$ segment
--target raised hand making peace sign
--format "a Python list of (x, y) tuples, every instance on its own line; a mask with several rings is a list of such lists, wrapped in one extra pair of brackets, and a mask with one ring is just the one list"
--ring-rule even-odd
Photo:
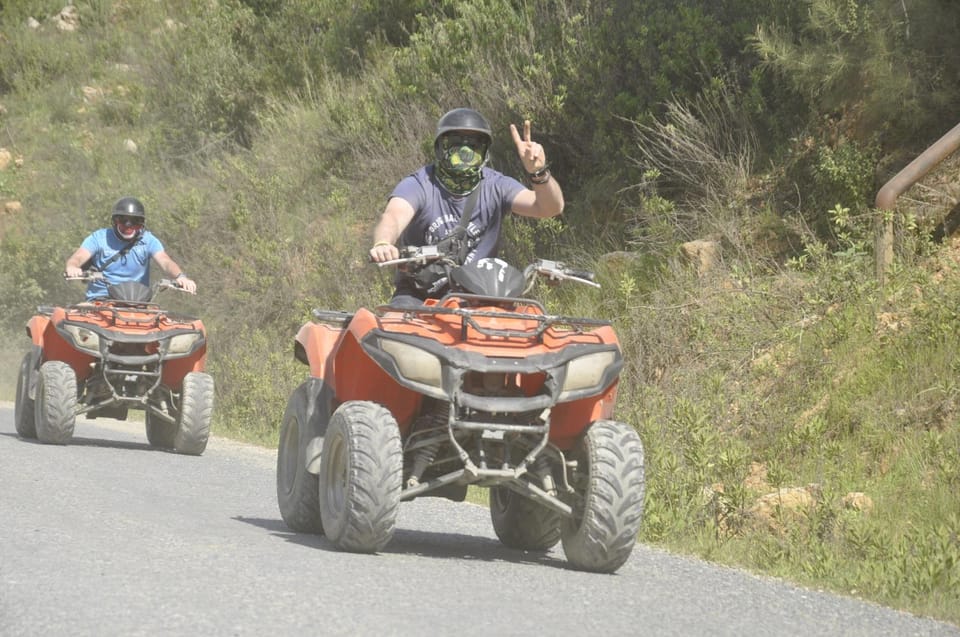
[(517, 149), (518, 154), (527, 172), (533, 174), (537, 173), (545, 169), (547, 164), (543, 147), (538, 143), (532, 141), (531, 136), (531, 124), (530, 120), (524, 120), (524, 129), (522, 139), (515, 124), (510, 125), (511, 134)]

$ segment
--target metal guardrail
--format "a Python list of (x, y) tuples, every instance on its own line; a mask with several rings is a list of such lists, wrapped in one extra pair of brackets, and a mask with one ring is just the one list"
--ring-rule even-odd
[[(879, 191), (876, 198), (876, 209), (887, 211), (895, 210), (897, 198), (924, 177), (937, 165), (960, 148), (960, 124), (958, 124), (888, 181)], [(884, 283), (886, 275), (893, 261), (894, 251), (894, 235), (892, 215), (883, 215), (875, 243), (876, 273), (881, 285)]]

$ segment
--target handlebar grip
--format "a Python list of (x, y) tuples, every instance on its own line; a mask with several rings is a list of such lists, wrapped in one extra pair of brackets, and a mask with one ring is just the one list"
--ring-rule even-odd
[(564, 272), (569, 276), (587, 280), (592, 282), (595, 278), (595, 273), (590, 271), (582, 270), (578, 270), (568, 269)]
[(68, 281), (80, 281), (89, 282), (106, 278), (99, 270), (85, 270), (78, 276), (69, 276), (65, 270), (62, 274), (63, 278)]

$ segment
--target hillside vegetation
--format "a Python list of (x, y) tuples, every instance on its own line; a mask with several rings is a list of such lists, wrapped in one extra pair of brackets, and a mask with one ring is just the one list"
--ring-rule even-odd
[[(28, 346), (22, 326), (38, 304), (76, 301), (83, 289), (61, 280), (64, 261), (90, 230), (107, 225), (111, 203), (127, 193), (145, 201), (148, 225), (200, 286), (198, 296), (169, 301), (202, 317), (210, 330), (209, 369), (218, 383), (214, 432), (274, 447), (286, 398), (307, 372), (292, 356), (292, 336), (315, 307), (346, 310), (386, 300), (390, 278), (365, 262), (371, 230), (395, 182), (429, 159), (435, 121), (447, 109), (467, 105), (482, 111), (495, 128), (493, 167), (523, 178), (507, 127), (529, 118), (567, 198), (561, 220), (507, 222), (503, 256), (521, 265), (536, 254), (596, 270), (602, 290), (540, 289), (551, 311), (608, 318), (617, 326), (627, 361), (620, 387), (617, 417), (636, 426), (646, 447), (648, 487), (642, 541), (960, 624), (960, 361), (960, 253), (941, 222), (958, 205), (958, 163), (951, 158), (901, 197), (893, 213), (874, 210), (876, 192), (889, 178), (956, 124), (960, 85), (960, 4), (944, 0), (797, 0), (646, 0), (603, 4), (584, 0), (333, 0), (87, 1), (5, 0), (0, 15), (0, 394), (12, 399), (17, 364)], [(874, 272), (873, 236), (885, 213), (896, 222), (896, 260), (881, 286)]]

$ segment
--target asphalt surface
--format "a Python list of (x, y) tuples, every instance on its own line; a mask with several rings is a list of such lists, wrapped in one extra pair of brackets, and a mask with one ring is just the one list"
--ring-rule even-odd
[(810, 590), (638, 545), (627, 563), (614, 576), (571, 571), (559, 546), (544, 556), (507, 549), (496, 540), (486, 508), (427, 497), (402, 504), (395, 539), (378, 556), (339, 552), (324, 537), (291, 533), (280, 519), (275, 497), (275, 451), (213, 437), (203, 457), (188, 457), (149, 448), (141, 423), (79, 419), (73, 441), (67, 446), (48, 446), (16, 437), (11, 403), (0, 403), (0, 634), (4, 637), (138, 635), (543, 635), (880, 636), (960, 636), (960, 627), (917, 617), (858, 600)]

